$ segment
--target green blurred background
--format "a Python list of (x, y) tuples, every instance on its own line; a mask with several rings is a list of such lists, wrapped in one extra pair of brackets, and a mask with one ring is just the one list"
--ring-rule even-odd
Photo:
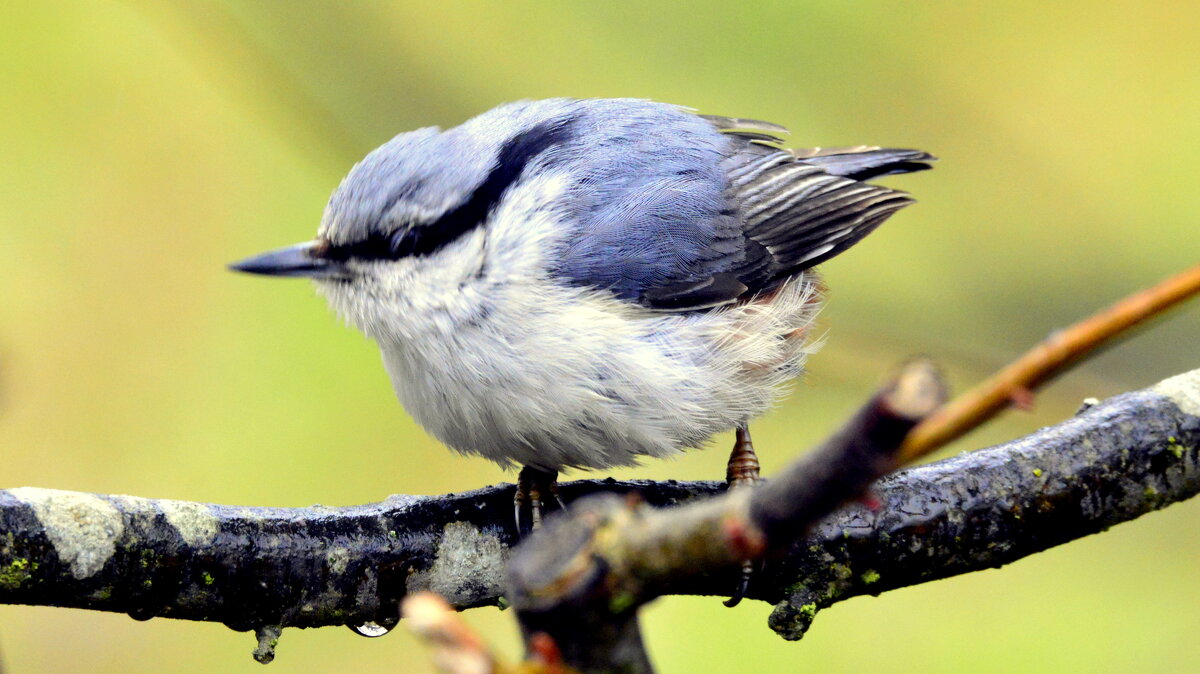
[[(1200, 7), (1190, 3), (718, 2), (599, 3), (595, 2), (96, 2), (8, 2), (0, 10), (0, 439), (5, 451), (0, 483), (264, 506), (363, 503), (394, 493), (442, 493), (513, 479), (485, 461), (453, 456), (423, 434), (396, 404), (373, 344), (336, 321), (308, 284), (235, 276), (222, 268), (229, 260), (312, 236), (327, 196), (354, 161), (397, 132), (425, 125), (449, 126), (505, 100), (554, 96), (635, 96), (685, 104), (710, 113), (758, 117), (789, 125), (797, 146), (870, 143), (925, 148), (943, 158), (934, 172), (890, 180), (921, 200), (824, 270), (833, 291), (823, 319), (830, 339), (789, 401), (753, 428), (768, 473), (830, 431), (896, 362), (917, 351), (937, 356), (961, 390), (1056, 328), (1197, 261), (1200, 163)], [(805, 641), (786, 644), (767, 629), (763, 603), (725, 610), (715, 598), (669, 598), (648, 609), (648, 645), (663, 671), (1177, 671), (1195, 667), (1195, 634), (1200, 622), (1200, 503), (1195, 501), (1000, 569), (843, 603), (822, 613)], [(0, 607), (0, 656), (12, 672), (257, 672), (251, 635), (212, 625), (45, 608)], [(1200, 311), (1193, 305), (1066, 376), (1039, 398), (1036, 412), (1008, 414), (956, 446), (960, 451), (1016, 437), (1070, 415), (1083, 397), (1112, 395), (1200, 365)], [(272, 672), (430, 670), (425, 652), (403, 629), (376, 641), (330, 628), (285, 632)], [(620, 477), (700, 479), (722, 476), (727, 437), (718, 448), (615, 473)], [(465, 615), (506, 654), (519, 649), (512, 616), (488, 608)]]

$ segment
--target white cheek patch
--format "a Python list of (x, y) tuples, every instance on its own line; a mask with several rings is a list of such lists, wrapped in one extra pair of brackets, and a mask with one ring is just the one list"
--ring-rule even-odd
[(564, 228), (553, 205), (569, 184), (565, 175), (547, 174), (531, 180), (524, 180), (508, 192), (501, 204), (493, 213), (487, 225), (486, 282), (492, 284), (511, 282), (519, 283), (545, 278), (548, 254), (553, 253), (561, 243), (564, 233)]

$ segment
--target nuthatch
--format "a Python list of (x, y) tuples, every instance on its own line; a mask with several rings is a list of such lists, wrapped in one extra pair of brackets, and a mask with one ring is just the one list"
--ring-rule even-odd
[(729, 476), (734, 484), (758, 477), (746, 425), (781, 397), (813, 348), (810, 329), (822, 300), (822, 285), (813, 267), (854, 245), (912, 199), (906, 193), (864, 182), (877, 176), (928, 169), (934, 157), (921, 151), (867, 147), (784, 150), (782, 127), (761, 121), (698, 115), (677, 106), (632, 99), (550, 100), (504, 104), (447, 131), (427, 128), (397, 135), (357, 164), (330, 198), (316, 240), (235, 263), (233, 269), (265, 275), (311, 277), (339, 315), (378, 342), (397, 397), (418, 423), (455, 451), (480, 454), (504, 466), (522, 465), (519, 491), (536, 502), (561, 469), (621, 466), (703, 445), (717, 432), (739, 432)]

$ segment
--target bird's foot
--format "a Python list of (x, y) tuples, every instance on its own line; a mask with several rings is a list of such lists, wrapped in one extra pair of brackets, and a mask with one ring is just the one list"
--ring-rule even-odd
[[(736, 429), (734, 446), (727, 464), (727, 484), (730, 491), (754, 486), (761, 481), (760, 472), (760, 465), (749, 434), (748, 427), (741, 426)], [(723, 603), (729, 608), (738, 605), (746, 594), (757, 563), (752, 560), (745, 560), (742, 565), (739, 583), (733, 595)]]
[[(525, 465), (520, 471), (514, 496), (514, 513), (516, 530), (520, 538), (541, 527), (543, 515), (544, 498), (548, 496), (553, 498), (559, 509), (566, 509), (559, 494), (557, 483), (557, 471), (545, 471)], [(530, 516), (528, 529), (523, 527), (522, 513), (528, 505)]]

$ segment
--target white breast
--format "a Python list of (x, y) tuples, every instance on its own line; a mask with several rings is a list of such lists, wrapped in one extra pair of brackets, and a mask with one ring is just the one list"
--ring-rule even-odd
[(514, 313), (501, 310), (440, 340), (384, 345), (384, 359), (399, 399), (420, 424), (453, 449), (481, 454), (502, 464), (515, 463), (553, 470), (572, 466), (597, 468), (634, 463), (640, 455), (661, 456), (702, 444), (715, 433), (728, 430), (767, 410), (784, 391), (785, 383), (799, 372), (808, 349), (801, 335), (790, 334), (809, 325), (815, 306), (812, 283), (798, 280), (783, 289), (769, 307), (748, 305), (710, 314), (662, 316), (630, 308), (618, 299), (561, 288), (545, 294), (537, 307)]

